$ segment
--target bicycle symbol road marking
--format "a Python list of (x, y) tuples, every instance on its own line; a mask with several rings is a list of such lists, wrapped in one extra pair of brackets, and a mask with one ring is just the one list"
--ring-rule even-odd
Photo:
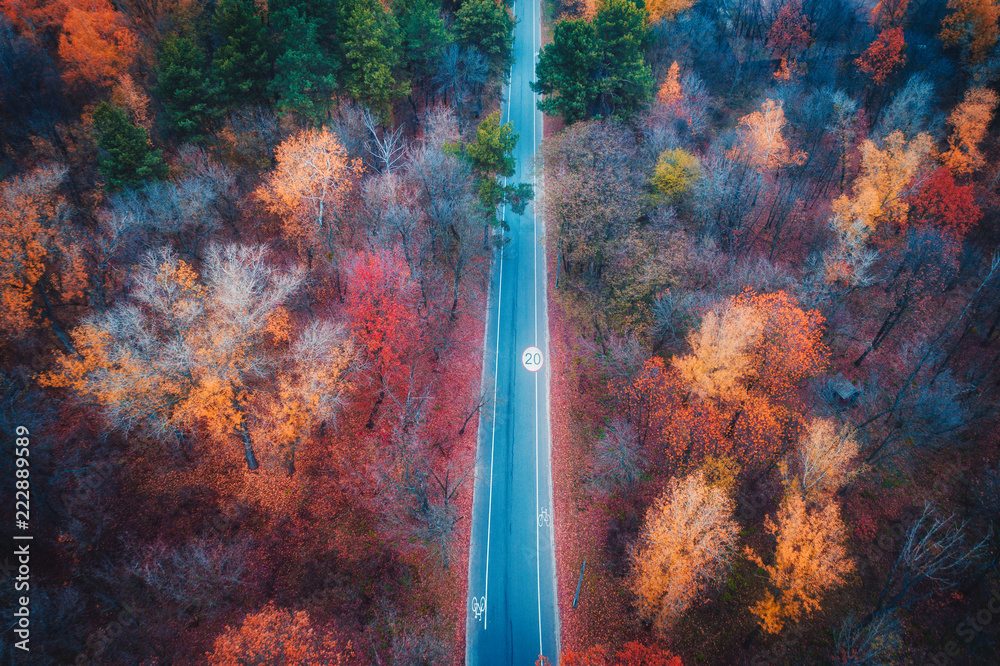
[(485, 597), (480, 597), (478, 598), (473, 598), (472, 605), (472, 609), (477, 621), (481, 620), (483, 614), (485, 610)]
[(550, 516), (546, 508), (543, 507), (540, 511), (537, 519), (539, 527), (550, 524)]

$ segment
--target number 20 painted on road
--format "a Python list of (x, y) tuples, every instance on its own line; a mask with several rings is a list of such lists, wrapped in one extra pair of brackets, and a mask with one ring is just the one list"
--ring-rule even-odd
[(543, 362), (543, 355), (540, 349), (532, 346), (525, 349), (522, 355), (522, 363), (526, 369), (532, 372), (536, 372), (541, 369)]

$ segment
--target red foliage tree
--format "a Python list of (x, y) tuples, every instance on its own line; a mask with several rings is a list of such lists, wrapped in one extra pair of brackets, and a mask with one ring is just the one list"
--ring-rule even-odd
[(774, 57), (781, 59), (781, 65), (774, 75), (777, 79), (789, 79), (797, 70), (797, 58), (806, 47), (811, 37), (811, 30), (812, 26), (803, 12), (801, 0), (790, 0), (779, 12), (766, 37), (766, 44)]
[(982, 217), (982, 213), (974, 198), (974, 189), (972, 185), (957, 185), (951, 172), (947, 167), (940, 167), (929, 177), (922, 187), (909, 201), (909, 212), (908, 223), (919, 222), (933, 225), (952, 233), (960, 241), (970, 229), (977, 224)]
[(905, 62), (905, 56), (903, 52), (905, 47), (904, 33), (900, 26), (882, 31), (874, 42), (855, 61), (856, 68), (870, 77), (875, 84), (881, 85), (895, 69), (902, 66)]
[(657, 646), (648, 646), (636, 641), (628, 641), (617, 653), (613, 659), (609, 655), (609, 649), (602, 645), (596, 645), (579, 652), (568, 650), (562, 652), (560, 659), (561, 666), (683, 666), (682, 660), (671, 652)]
[(801, 1), (793, 0), (785, 5), (779, 12), (767, 35), (766, 43), (775, 57), (794, 57), (807, 45), (811, 35), (811, 25), (803, 11)]
[(417, 347), (420, 328), (417, 309), (419, 290), (417, 283), (413, 280), (406, 262), (399, 252), (382, 250), (374, 253), (364, 252), (358, 253), (348, 265), (349, 286), (345, 305), (351, 329), (378, 373), (387, 379)]
[(618, 666), (683, 666), (682, 660), (677, 656), (666, 650), (656, 646), (647, 646), (634, 640), (625, 644), (616, 656)]

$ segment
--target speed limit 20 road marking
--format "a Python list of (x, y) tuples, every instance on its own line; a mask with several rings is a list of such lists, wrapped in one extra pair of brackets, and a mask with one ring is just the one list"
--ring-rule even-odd
[(533, 346), (525, 349), (522, 355), (522, 363), (526, 369), (532, 372), (536, 372), (541, 369), (543, 362), (543, 354), (539, 348)]

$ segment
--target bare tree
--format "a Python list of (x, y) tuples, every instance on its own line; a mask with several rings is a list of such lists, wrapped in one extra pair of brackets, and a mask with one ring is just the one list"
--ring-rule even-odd
[(910, 347), (904, 348), (902, 358), (907, 363), (908, 375), (893, 394), (884, 392), (880, 375), (874, 372), (865, 383), (862, 393), (861, 411), (866, 416), (854, 429), (866, 445), (867, 455), (864, 461), (870, 463), (921, 448), (938, 447), (968, 423), (969, 411), (961, 399), (967, 390), (966, 386), (957, 380), (948, 369), (935, 372), (934, 365), (939, 356), (928, 344), (914, 352)]
[(132, 221), (141, 225), (148, 233), (173, 243), (179, 251), (197, 261), (201, 260), (201, 245), (218, 230), (220, 219), (218, 212), (224, 194), (234, 183), (234, 176), (225, 167), (208, 166), (205, 171), (188, 175), (175, 182), (155, 182), (140, 190), (127, 190), (110, 198), (109, 203), (110, 215), (121, 223)]
[(605, 430), (604, 435), (595, 447), (594, 480), (599, 487), (606, 491), (618, 488), (627, 488), (633, 485), (640, 477), (646, 462), (641, 451), (639, 434), (636, 426), (619, 417), (615, 417)]
[(877, 614), (867, 625), (854, 615), (848, 616), (843, 622), (835, 637), (833, 652), (830, 656), (832, 662), (838, 666), (882, 666), (896, 663), (897, 652), (901, 645), (900, 637), (902, 630), (896, 613), (890, 611)]
[(452, 301), (451, 314), (455, 316), (460, 296), (461, 284), (468, 273), (480, 265), (485, 251), (481, 240), (488, 226), (474, 190), (471, 171), (466, 163), (436, 147), (425, 145), (413, 152), (406, 168), (406, 179), (416, 184), (420, 204), (428, 222), (432, 255), (446, 265), (451, 273)]
[(437, 552), (445, 569), (450, 565), (454, 529), (460, 518), (455, 500), (457, 493), (474, 468), (459, 470), (450, 459), (441, 465), (440, 443), (430, 442), (419, 433), (397, 429), (393, 439), (393, 445), (376, 476), (385, 494), (380, 500), (400, 510), (385, 513), (387, 521), (392, 528), (412, 535)]
[(989, 537), (971, 546), (966, 545), (966, 522), (959, 522), (954, 515), (943, 518), (938, 515), (930, 503), (926, 501), (922, 513), (907, 530), (899, 553), (872, 611), (861, 625), (870, 624), (879, 614), (908, 607), (926, 598), (955, 587), (985, 551)]
[(408, 149), (407, 141), (403, 134), (403, 125), (393, 130), (384, 129), (380, 132), (375, 120), (369, 110), (364, 110), (364, 124), (370, 135), (370, 139), (366, 144), (367, 151), (375, 161), (377, 170), (382, 174), (389, 175), (402, 164)]
[(935, 116), (932, 109), (936, 97), (934, 83), (922, 72), (918, 71), (910, 77), (904, 87), (896, 93), (891, 102), (885, 108), (871, 133), (874, 138), (883, 139), (894, 131), (902, 131), (906, 140), (911, 140), (922, 132), (929, 132), (935, 135), (940, 134), (943, 124), (943, 117)]
[(482, 108), (481, 92), (490, 75), (489, 60), (475, 47), (462, 48), (456, 45), (450, 45), (443, 53), (438, 69), (433, 78), (436, 93), (450, 99), (457, 115), (459, 133), (464, 134), (464, 120), (469, 112), (466, 106), (471, 99), (477, 99), (475, 110), (477, 114)]
[(459, 437), (463, 435), (470, 421), (478, 414), (484, 413), (492, 403), (495, 397), (487, 386), (482, 386), (479, 391), (472, 399), (468, 408), (464, 410), (464, 416), (462, 425), (458, 432)]
[(233, 593), (246, 583), (248, 542), (244, 541), (225, 543), (196, 537), (181, 546), (173, 547), (160, 540), (145, 546), (127, 546), (125, 558), (120, 567), (106, 567), (100, 576), (116, 587), (126, 581), (121, 581), (122, 574), (133, 577), (144, 585), (136, 593), (146, 592), (148, 601), (168, 604), (193, 612), (212, 615), (231, 601)]
[(359, 104), (349, 99), (341, 99), (335, 109), (331, 126), (347, 153), (348, 159), (353, 160), (363, 160), (366, 154), (368, 131), (365, 125), (365, 111)]
[(430, 249), (426, 217), (418, 199), (420, 191), (409, 181), (396, 172), (368, 177), (363, 183), (361, 192), (366, 214), (362, 217), (366, 224), (367, 242), (373, 250), (400, 247), (411, 273), (419, 278), (423, 264), (429, 259)]
[(726, 151), (727, 138), (731, 141), (733, 137), (724, 137), (719, 144), (702, 162), (702, 176), (696, 183), (694, 190), (696, 205), (696, 215), (701, 224), (701, 234), (713, 237), (723, 250), (741, 250), (736, 241), (740, 233), (754, 225), (758, 200), (765, 195), (768, 186), (762, 173), (752, 166), (749, 156), (745, 153)]

